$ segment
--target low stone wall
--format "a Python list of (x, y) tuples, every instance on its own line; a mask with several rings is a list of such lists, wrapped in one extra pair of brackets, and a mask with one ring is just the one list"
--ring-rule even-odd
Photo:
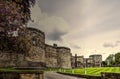
[(107, 73), (103, 72), (101, 73), (102, 79), (120, 79), (120, 73)]
[(25, 71), (0, 71), (0, 79), (43, 79), (44, 77), (43, 76), (43, 72), (41, 71), (37, 72), (39, 71), (31, 71), (33, 72)]

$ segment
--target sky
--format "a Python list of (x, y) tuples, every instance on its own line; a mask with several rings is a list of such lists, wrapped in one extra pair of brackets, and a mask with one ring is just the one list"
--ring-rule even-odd
[(119, 2), (120, 4), (120, 0), (38, 0), (35, 5), (35, 6), (31, 8), (31, 17), (33, 21), (30, 21), (28, 24), (29, 27), (33, 27), (39, 29), (44, 32), (45, 32), (46, 38), (46, 43), (51, 45), (54, 43), (58, 44), (58, 46), (63, 46), (71, 48), (71, 52), (73, 55), (77, 54), (81, 56), (82, 55), (85, 57), (89, 57), (89, 55), (97, 54), (101, 54), (103, 56), (103, 60), (110, 54), (114, 54), (120, 51), (120, 7)]

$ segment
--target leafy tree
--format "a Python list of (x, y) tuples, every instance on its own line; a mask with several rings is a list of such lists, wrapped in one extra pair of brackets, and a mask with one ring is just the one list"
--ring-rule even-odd
[(105, 67), (107, 66), (107, 62), (106, 61), (102, 61), (102, 66)]
[(27, 23), (30, 19), (30, 9), (31, 5), (34, 5), (35, 1), (36, 0), (0, 0), (0, 32), (7, 35), (11, 34), (13, 31), (21, 29), (25, 27)]
[(19, 36), (16, 38), (14, 38), (10, 35), (14, 35), (12, 34), (16, 32), (15, 31), (19, 32), (26, 27), (26, 26), (28, 22), (31, 18), (30, 17), (30, 7), (34, 5), (35, 4), (35, 0), (0, 0), (0, 51), (6, 51), (13, 52), (24, 53), (28, 52), (28, 51), (30, 48), (30, 44), (28, 39), (24, 37)]
[(9, 38), (2, 37), (4, 38), (0, 38), (0, 51), (14, 52), (17, 53), (27, 53), (30, 49), (31, 45), (29, 39), (26, 37), (25, 37), (20, 36), (16, 38), (12, 38), (12, 37), (8, 39)]
[(115, 55), (111, 54), (106, 58), (106, 60), (105, 61), (108, 67), (109, 66), (114, 66), (115, 64)]
[(120, 66), (120, 52), (119, 52), (115, 54), (115, 61), (117, 66)]

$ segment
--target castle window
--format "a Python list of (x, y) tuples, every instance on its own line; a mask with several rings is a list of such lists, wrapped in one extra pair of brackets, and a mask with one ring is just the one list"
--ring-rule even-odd
[(33, 37), (32, 41), (33, 45), (35, 45), (36, 47), (37, 43), (36, 37)]
[(33, 45), (36, 45), (36, 41), (33, 40)]

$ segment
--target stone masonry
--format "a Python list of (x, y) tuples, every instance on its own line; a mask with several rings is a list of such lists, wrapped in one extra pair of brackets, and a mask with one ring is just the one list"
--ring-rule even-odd
[(27, 33), (25, 35), (28, 39), (29, 37), (30, 42), (32, 46), (28, 53), (28, 55), (26, 55), (25, 59), (27, 59), (25, 60), (29, 62), (27, 63), (31, 66), (37, 66), (35, 65), (40, 66), (44, 64), (45, 64), (45, 36), (44, 32), (42, 32), (39, 30), (32, 28), (26, 28), (28, 29), (24, 32)]
[(82, 56), (77, 56), (77, 54), (74, 56), (72, 56), (72, 68), (77, 68), (90, 67), (101, 67), (102, 61), (102, 55), (90, 55), (89, 58), (85, 58)]
[(88, 57), (92, 59), (92, 64), (93, 66), (91, 67), (101, 67), (102, 59), (102, 55), (91, 55)]
[(25, 36), (28, 40), (28, 43), (30, 43), (30, 48), (29, 52), (23, 53), (22, 52), (20, 53), (12, 52), (8, 51), (4, 51), (0, 50), (0, 67), (42, 67), (59, 68), (82, 68), (86, 66), (87, 67), (101, 67), (102, 57), (101, 55), (92, 55), (88, 58), (84, 58), (83, 56), (72, 56), (70, 48), (66, 47), (60, 47), (56, 45), (58, 44), (51, 45), (45, 44), (45, 36), (44, 32), (41, 31), (37, 29), (33, 28), (29, 28), (31, 27), (27, 28), (26, 27), (25, 31), (22, 31), (19, 35), (24, 38)]
[[(84, 56), (72, 56), (72, 68), (83, 68), (84, 66)], [(76, 65), (75, 66), (75, 64), (76, 64)]]
[(50, 67), (59, 68), (57, 67), (62, 68), (71, 68), (71, 57), (70, 48), (64, 47), (57, 47), (56, 43), (55, 45), (54, 43), (54, 46), (53, 46), (46, 44), (45, 43), (45, 36), (44, 32), (41, 31), (37, 29), (28, 27), (29, 28), (27, 28), (18, 35), (24, 38), (25, 36), (28, 40), (28, 43), (30, 43), (30, 47), (31, 45), (29, 52), (23, 53), (22, 52), (20, 53), (5, 51), (0, 51), (0, 67)]
[(46, 66), (48, 67), (52, 67), (56, 68), (58, 66), (57, 59), (57, 48), (54, 46), (53, 46), (46, 44), (45, 47), (45, 56)]
[(69, 52), (71, 51), (70, 48), (64, 47), (59, 47), (57, 48), (58, 54), (58, 67), (61, 68), (71, 68), (71, 60), (72, 54)]

